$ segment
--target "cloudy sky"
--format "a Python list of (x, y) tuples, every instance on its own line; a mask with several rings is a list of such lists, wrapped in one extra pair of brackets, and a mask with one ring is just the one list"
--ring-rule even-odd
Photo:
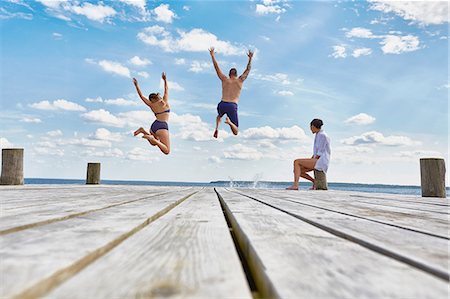
[[(449, 17), (447, 1), (275, 1), (168, 1), (132, 0), (107, 1), (39, 0), (2, 0), (0, 4), (1, 48), (0, 95), (1, 99), (0, 122), (1, 147), (23, 147), (25, 151), (25, 177), (85, 178), (86, 162), (101, 161), (103, 179), (166, 181), (256, 180), (290, 181), (292, 177), (292, 159), (311, 156), (313, 136), (309, 130), (309, 122), (314, 118), (321, 118), (332, 143), (332, 158), (328, 176), (331, 182), (420, 184), (419, 157), (448, 157), (448, 100), (449, 88), (448, 59)], [(223, 124), (219, 141), (212, 138), (216, 107), (221, 95), (221, 84), (215, 73), (207, 49), (215, 46), (219, 63), (224, 72), (235, 66), (241, 74), (247, 63), (246, 49), (256, 50), (251, 73), (244, 85), (239, 106), (240, 134), (233, 137)], [(140, 126), (148, 128), (155, 118), (137, 96), (131, 79), (136, 76), (144, 94), (163, 91), (160, 78), (162, 70), (166, 72), (169, 83), (171, 109), (170, 128), (172, 152), (166, 157), (141, 138), (133, 137), (132, 132)]]

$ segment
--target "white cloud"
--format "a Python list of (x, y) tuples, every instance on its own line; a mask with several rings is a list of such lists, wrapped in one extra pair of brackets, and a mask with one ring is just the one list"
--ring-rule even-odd
[(216, 48), (216, 51), (224, 55), (245, 55), (246, 49), (242, 46), (235, 46), (228, 42), (219, 40), (216, 35), (213, 34), (202, 29), (196, 28), (188, 32), (177, 30), (178, 38), (174, 38), (171, 33), (160, 26), (155, 25), (150, 27), (145, 28), (142, 32), (138, 33), (137, 38), (146, 44), (160, 47), (167, 52), (178, 52), (182, 51), (193, 52), (206, 52), (208, 48), (212, 46)]
[(148, 78), (149, 76), (149, 74), (147, 72), (143, 71), (139, 72), (138, 71), (138, 75), (144, 78)]
[(420, 42), (418, 37), (410, 35), (405, 36), (401, 36), (387, 35), (384, 40), (379, 43), (383, 45), (381, 49), (386, 54), (400, 54), (404, 52), (409, 52), (417, 50), (421, 47), (419, 47)]
[(346, 52), (346, 48), (342, 45), (337, 45), (333, 46), (333, 48), (334, 52), (331, 55), (332, 57), (337, 58), (345, 58), (347, 56)]
[(90, 122), (92, 122), (109, 126), (117, 127), (121, 127), (125, 126), (123, 121), (112, 114), (110, 112), (103, 109), (98, 109), (100, 110), (95, 110), (82, 114), (82, 116), (81, 117)]
[(156, 16), (156, 20), (161, 22), (168, 23), (172, 23), (173, 19), (176, 18), (176, 14), (172, 11), (169, 9), (169, 5), (167, 4), (161, 4), (153, 10), (153, 12)]
[(76, 103), (72, 102), (63, 99), (59, 99), (52, 102), (50, 102), (46, 100), (36, 103), (30, 104), (29, 106), (36, 109), (45, 110), (56, 110), (77, 111), (85, 111), (86, 109), (82, 106)]
[(63, 136), (63, 135), (62, 131), (58, 129), (59, 130), (50, 131), (45, 134), (51, 137), (56, 137)]
[(141, 11), (145, 11), (146, 9), (146, 0), (118, 0), (121, 2), (135, 7), (140, 9)]
[(62, 39), (63, 35), (59, 33), (54, 32), (53, 34), (52, 32), (52, 37), (53, 35), (54, 39), (58, 40)]
[(395, 154), (395, 156), (409, 158), (421, 158), (419, 157), (428, 158), (445, 158), (445, 154), (444, 156), (441, 152), (439, 152), (432, 150), (416, 150), (414, 151), (402, 151), (398, 153)]
[(103, 68), (104, 71), (112, 73), (130, 78), (130, 71), (128, 68), (117, 62), (105, 60), (102, 60), (98, 62), (98, 65)]
[(414, 141), (408, 137), (404, 136), (385, 136), (381, 133), (375, 131), (371, 131), (363, 134), (359, 136), (355, 136), (345, 139), (341, 140), (342, 143), (348, 145), (356, 145), (373, 144), (377, 144), (389, 146), (415, 145), (420, 144), (420, 142)]
[(353, 57), (357, 58), (361, 56), (366, 56), (372, 54), (372, 49), (368, 48), (357, 48), (359, 49), (355, 49), (352, 54)]
[(349, 38), (355, 37), (360, 38), (374, 38), (377, 36), (374, 36), (372, 32), (368, 29), (359, 27), (355, 27), (357, 28), (352, 28), (348, 33), (347, 31), (346, 36)]
[(223, 155), (225, 159), (242, 160), (258, 160), (262, 158), (263, 154), (257, 150), (253, 148), (251, 148), (241, 144), (237, 144), (227, 148), (224, 152)]
[(79, 139), (74, 139), (63, 142), (70, 145), (80, 146), (93, 147), (105, 147), (107, 148), (112, 146), (111, 142), (106, 140), (100, 140), (92, 139), (83, 138)]
[(78, 15), (82, 15), (88, 18), (88, 19), (102, 23), (117, 14), (117, 13), (113, 8), (109, 6), (105, 6), (102, 4), (95, 5), (90, 3), (82, 3), (84, 4), (79, 6), (75, 5), (67, 6), (65, 9), (70, 11)]
[(385, 13), (394, 13), (406, 20), (423, 25), (433, 25), (448, 23), (450, 18), (449, 5), (448, 1), (403, 1), (381, 0), (369, 0), (371, 3), (370, 9), (384, 12)]
[[(286, 74), (282, 73), (276, 73), (272, 75), (268, 75), (254, 74), (253, 78), (261, 80), (278, 83), (280, 83), (283, 85), (289, 85), (293, 83), (289, 78), (290, 77)], [(302, 80), (297, 80), (297, 82), (300, 82)]]
[(199, 73), (204, 71), (207, 69), (211, 69), (211, 63), (209, 62), (203, 61), (199, 61), (195, 60), (191, 62), (191, 67), (190, 65), (189, 71), (196, 73)]
[(40, 123), (42, 122), (41, 119), (37, 118), (29, 117), (23, 117), (21, 120), (21, 122), (30, 123)]
[(115, 99), (110, 99), (104, 100), (104, 103), (108, 105), (125, 106), (136, 106), (139, 104), (134, 101), (130, 100), (126, 100), (122, 98), (119, 98)]
[(93, 99), (95, 98), (87, 98), (86, 97), (85, 102), (94, 103), (102, 103), (103, 101), (104, 100), (100, 97), (96, 97), (98, 98)]
[(182, 65), (186, 64), (186, 60), (183, 58), (179, 59), (175, 59), (175, 64), (178, 65)]
[(260, 15), (275, 14), (280, 14), (286, 12), (286, 9), (281, 7), (282, 6), (276, 5), (274, 2), (276, 1), (267, 2), (269, 1), (263, 1), (263, 4), (256, 4), (256, 14)]
[(370, 124), (374, 122), (375, 122), (376, 118), (374, 118), (374, 117), (364, 113), (360, 113), (351, 117), (346, 120), (345, 119), (345, 123), (349, 124), (366, 125)]
[(155, 150), (149, 146), (149, 147), (145, 149), (136, 147), (134, 148), (126, 154), (126, 158), (130, 160), (143, 161), (149, 162), (158, 161), (159, 157), (149, 154), (151, 150)]
[(100, 149), (92, 150), (88, 150), (83, 153), (83, 155), (87, 156), (100, 157), (115, 157), (119, 158), (124, 156), (124, 155), (123, 151), (117, 148), (113, 148), (115, 149), (108, 149), (104, 151), (98, 150)]
[(123, 136), (119, 133), (113, 133), (110, 131), (104, 128), (100, 128), (95, 131), (95, 132), (91, 137), (90, 135), (90, 139), (101, 140), (115, 142), (123, 140)]
[[(171, 90), (180, 91), (184, 91), (185, 89), (179, 84), (173, 81), (166, 80), (169, 88), (169, 92)], [(160, 88), (164, 88), (164, 84), (163, 80), (160, 80)]]
[(32, 149), (36, 154), (41, 155), (46, 155), (57, 156), (61, 157), (64, 156), (64, 152), (65, 153), (63, 149), (46, 147), (41, 147), (37, 146)]
[(293, 96), (294, 94), (293, 92), (285, 90), (280, 90), (282, 91), (279, 91), (276, 93), (282, 96)]
[(139, 66), (145, 66), (153, 63), (148, 59), (144, 58), (143, 59), (137, 56), (134, 56), (128, 61), (134, 65)]
[(288, 128), (285, 127), (281, 128), (273, 128), (269, 126), (260, 127), (247, 129), (242, 132), (242, 138), (249, 139), (262, 139), (285, 140), (298, 140), (302, 141), (309, 142), (309, 137), (307, 137), (303, 129), (295, 125)]
[(0, 147), (3, 148), (10, 148), (14, 147), (12, 143), (7, 140), (6, 138), (0, 137)]
[(60, 7), (61, 4), (66, 3), (67, 3), (67, 0), (35, 0), (38, 2), (47, 7), (52, 9), (56, 9)]
[(190, 11), (190, 7), (185, 5), (184, 7), (183, 5), (183, 10), (188, 11)]
[(261, 38), (266, 41), (270, 41), (271, 39), (269, 37), (261, 35), (260, 38)]
[(120, 123), (129, 127), (149, 127), (151, 123), (155, 118), (154, 114), (149, 110), (137, 110), (135, 111), (131, 111), (120, 113), (119, 113), (117, 118), (119, 119)]
[(212, 163), (217, 164), (222, 163), (222, 161), (219, 157), (215, 156), (212, 156), (208, 158), (208, 161)]

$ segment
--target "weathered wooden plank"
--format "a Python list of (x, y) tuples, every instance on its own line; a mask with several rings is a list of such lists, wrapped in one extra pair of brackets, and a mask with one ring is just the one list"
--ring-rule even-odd
[(251, 298), (251, 294), (241, 265), (216, 195), (212, 188), (193, 196), (164, 216), (132, 237), (91, 266), (64, 283), (46, 296), (48, 298), (146, 298), (160, 297), (183, 298)]
[[(109, 192), (91, 197), (85, 197), (79, 200), (65, 201), (58, 200), (56, 192), (48, 193), (46, 204), (42, 203), (39, 207), (33, 206), (24, 208), (24, 210), (17, 210), (5, 212), (0, 219), (0, 235), (11, 233), (33, 227), (84, 215), (93, 212), (145, 199), (160, 194), (186, 189), (187, 188), (174, 188), (170, 191), (161, 192), (140, 190), (133, 193), (135, 197), (130, 198), (130, 191), (116, 195)], [(53, 204), (47, 204), (50, 202), (56, 202)]]
[[(332, 211), (343, 214), (351, 215), (398, 226), (414, 230), (433, 235), (438, 235), (449, 239), (449, 216), (445, 214), (440, 214), (431, 212), (415, 210), (408, 210), (396, 207), (392, 207), (387, 205), (372, 205), (362, 202), (353, 202), (344, 195), (337, 195), (328, 199), (323, 199), (324, 195), (317, 192), (299, 191), (301, 192), (281, 192), (259, 191), (241, 190), (244, 192), (263, 195), (274, 196), (279, 199), (292, 200), (300, 204), (312, 206), (321, 208), (325, 210)], [(447, 208), (442, 209), (447, 211)]]
[[(63, 280), (69, 277), (82, 269), (135, 233), (177, 205), (196, 190), (181, 190), (178, 192), (161, 195), (99, 211), (70, 219), (6, 235), (0, 237), (0, 270), (2, 281), (0, 291), (0, 298), (10, 298), (16, 296), (24, 298), (32, 298), (40, 296)], [(129, 194), (130, 198), (137, 195)]]
[[(447, 283), (441, 279), (386, 256), (382, 255), (342, 238), (336, 236), (273, 208), (238, 194), (221, 189), (219, 193), (222, 197), (228, 211), (238, 238), (264, 296), (286, 298), (447, 298)], [(272, 197), (271, 204), (275, 201)]]
[[(264, 194), (256, 192), (255, 194), (248, 195), (269, 204), (309, 220), (318, 224), (340, 232), (348, 236), (361, 240), (366, 243), (391, 252), (404, 258), (416, 262), (418, 266), (422, 265), (443, 274), (450, 275), (449, 270), (447, 266), (450, 261), (450, 257), (448, 251), (450, 244), (449, 240), (436, 237), (378, 223), (337, 213), (330, 212), (325, 210), (297, 204), (297, 202), (281, 200), (275, 197), (278, 193), (268, 196)], [(278, 196), (283, 197), (286, 192), (282, 192)]]

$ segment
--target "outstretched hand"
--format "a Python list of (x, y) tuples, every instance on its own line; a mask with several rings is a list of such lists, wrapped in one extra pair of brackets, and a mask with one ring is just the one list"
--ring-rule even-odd
[(162, 72), (162, 78), (165, 82), (166, 80), (166, 76), (165, 72)]
[(138, 81), (134, 78), (133, 77), (133, 82), (136, 87), (138, 85)]
[(211, 56), (214, 56), (215, 53), (214, 52), (215, 48), (214, 47), (210, 47), (209, 50)]
[(255, 53), (251, 50), (248, 50), (248, 53), (247, 54), (250, 60), (253, 56), (254, 54)]

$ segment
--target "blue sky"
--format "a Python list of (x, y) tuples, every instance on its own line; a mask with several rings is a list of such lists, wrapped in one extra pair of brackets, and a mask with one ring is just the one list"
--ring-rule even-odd
[[(332, 143), (332, 158), (328, 176), (329, 181), (363, 183), (420, 184), (419, 157), (448, 157), (448, 98), (449, 92), (448, 55), (448, 2), (406, 1), (156, 1), (135, 0), (107, 1), (3, 0), (0, 4), (1, 46), (0, 96), (1, 100), (0, 125), (1, 147), (25, 147), (25, 177), (84, 178), (87, 162), (102, 162), (102, 179), (174, 181), (252, 180), (290, 181), (292, 177), (292, 162), (295, 158), (311, 156), (313, 136), (309, 130), (309, 122), (314, 118), (321, 118)], [(215, 73), (207, 49), (216, 46), (218, 62), (224, 72), (235, 66), (242, 73), (247, 63), (246, 49), (256, 50), (251, 73), (244, 85), (239, 105), (240, 134), (234, 137), (223, 124), (219, 141), (212, 138), (216, 107), (221, 95), (221, 84)], [(161, 71), (166, 71), (169, 82), (171, 110), (170, 128), (172, 152), (167, 157), (131, 133), (140, 126), (149, 127), (155, 117), (138, 98), (131, 77), (137, 77), (144, 94), (162, 92)]]

